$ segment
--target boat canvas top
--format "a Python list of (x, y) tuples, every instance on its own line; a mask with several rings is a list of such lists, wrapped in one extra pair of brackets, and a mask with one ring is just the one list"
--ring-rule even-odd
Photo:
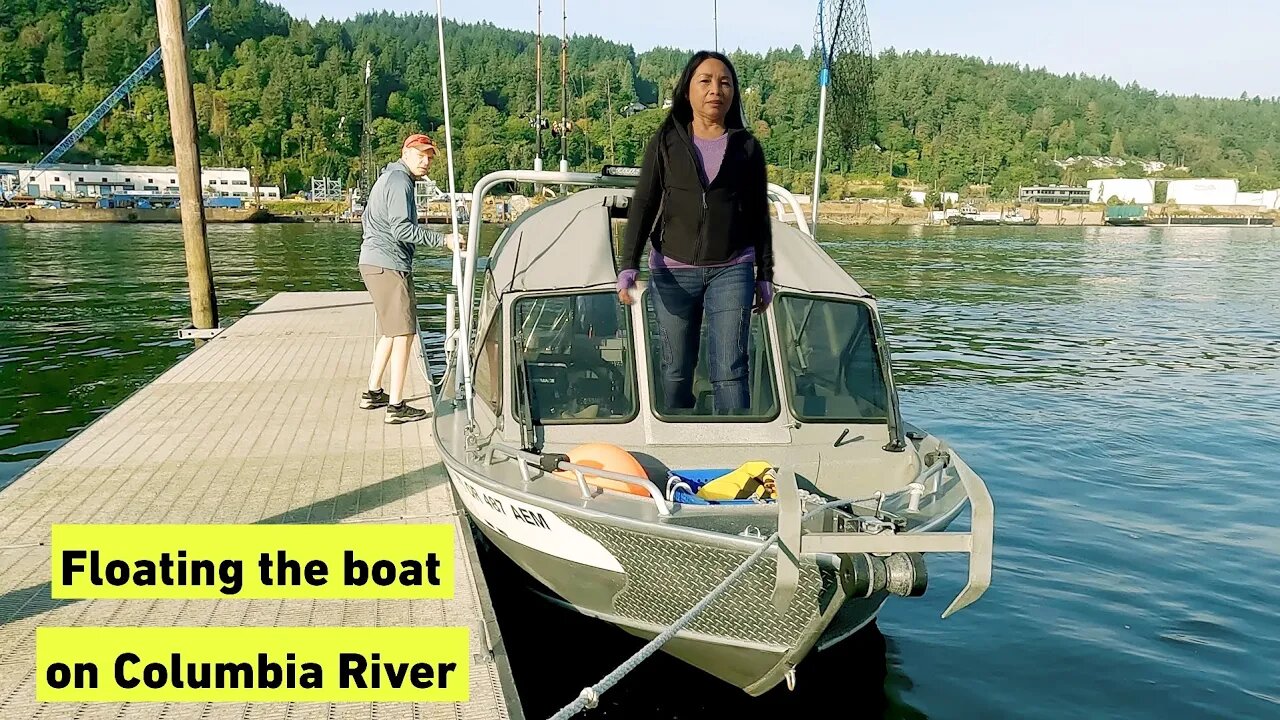
[[(491, 251), (488, 271), (499, 298), (513, 292), (543, 292), (569, 290), (609, 289), (615, 286), (617, 274), (614, 244), (605, 241), (611, 234), (611, 218), (625, 218), (626, 209), (634, 191), (630, 188), (587, 188), (574, 193), (552, 204), (524, 214), (511, 225)], [(798, 241), (795, 228), (775, 218), (771, 218), (774, 256), (774, 284), (776, 289), (788, 289), (809, 294), (871, 299), (872, 295), (861, 286), (815, 243)]]

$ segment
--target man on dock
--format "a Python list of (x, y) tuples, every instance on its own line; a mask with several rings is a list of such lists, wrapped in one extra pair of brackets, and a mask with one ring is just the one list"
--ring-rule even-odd
[[(414, 191), (416, 180), (426, 176), (436, 150), (434, 142), (425, 134), (412, 134), (403, 142), (401, 159), (386, 166), (370, 191), (363, 214), (363, 237), (359, 259), (359, 270), (373, 301), (381, 333), (375, 349), (366, 391), (361, 396), (360, 407), (367, 409), (386, 407), (385, 423), (396, 424), (418, 420), (427, 416), (427, 411), (409, 406), (402, 397), (413, 342), (417, 336), (417, 312), (412, 267), (416, 245), (438, 248), (465, 247), (465, 239), (455, 234), (446, 235), (419, 225)], [(390, 365), (389, 393), (383, 391), (382, 377)]]

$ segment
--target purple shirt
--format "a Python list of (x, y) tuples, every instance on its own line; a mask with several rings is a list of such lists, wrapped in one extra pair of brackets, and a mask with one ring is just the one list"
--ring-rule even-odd
[(727, 147), (728, 134), (724, 133), (720, 137), (713, 139), (703, 139), (694, 134), (692, 137), (694, 146), (697, 151), (703, 182), (708, 185), (712, 183), (718, 174), (724, 158)]

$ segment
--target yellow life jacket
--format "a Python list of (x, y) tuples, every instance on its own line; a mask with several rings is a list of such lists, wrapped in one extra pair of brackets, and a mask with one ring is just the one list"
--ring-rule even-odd
[(705, 500), (727, 500), (755, 498), (769, 499), (775, 497), (772, 488), (773, 482), (772, 465), (765, 461), (749, 461), (736, 469), (709, 482), (698, 490), (697, 495)]

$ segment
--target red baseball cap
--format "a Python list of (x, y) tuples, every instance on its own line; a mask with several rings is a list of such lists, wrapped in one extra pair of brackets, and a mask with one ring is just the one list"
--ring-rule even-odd
[(426, 134), (417, 133), (407, 137), (402, 145), (402, 149), (406, 149), (413, 147), (423, 151), (429, 151), (433, 153), (437, 150), (433, 141)]

